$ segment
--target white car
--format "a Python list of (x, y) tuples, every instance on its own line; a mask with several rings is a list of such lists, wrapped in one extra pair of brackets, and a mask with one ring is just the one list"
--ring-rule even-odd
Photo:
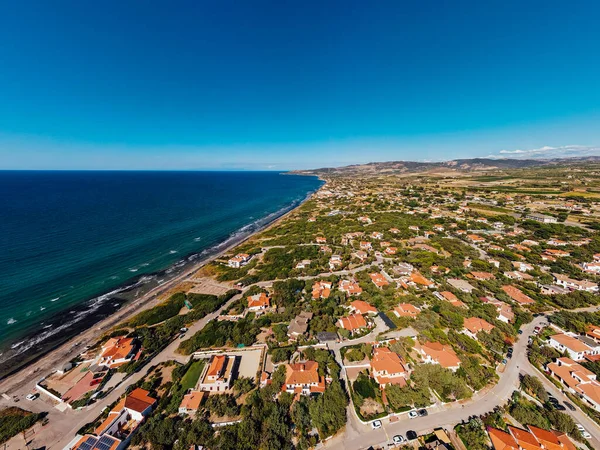
[(416, 410), (411, 410), (410, 412), (409, 410), (408, 417), (411, 419), (418, 417), (418, 414)]
[(371, 423), (373, 429), (378, 429), (382, 427), (382, 422), (380, 420), (376, 420)]
[(576, 424), (577, 428), (581, 433), (583, 437), (587, 439), (591, 438), (591, 437), (590, 433), (586, 431), (584, 427), (580, 424)]
[(405, 438), (403, 436), (399, 435), (395, 435), (394, 437), (393, 435), (393, 442), (396, 446), (397, 445), (401, 444), (405, 442)]
[(28, 394), (26, 397), (27, 400), (32, 401), (38, 398), (39, 394), (35, 393), (31, 393), (33, 394)]

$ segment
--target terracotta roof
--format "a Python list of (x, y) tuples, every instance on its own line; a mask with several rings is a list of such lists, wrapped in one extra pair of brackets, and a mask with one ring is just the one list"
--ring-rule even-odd
[(459, 366), (461, 362), (454, 351), (451, 346), (442, 344), (438, 342), (427, 342), (423, 344), (422, 343), (421, 348), (423, 352), (440, 365), (445, 368), (450, 368)]
[(561, 450), (562, 448), (561, 443), (558, 438), (553, 432), (546, 430), (530, 425), (528, 425), (528, 429), (543, 446), (546, 450)]
[(258, 294), (248, 297), (248, 307), (251, 308), (265, 308), (270, 306), (270, 299), (264, 292), (260, 292), (262, 293)]
[(423, 276), (420, 272), (416, 271), (412, 273), (411, 273), (410, 277), (413, 282), (420, 285), (426, 286), (430, 286), (434, 283)]
[(354, 301), (350, 303), (350, 307), (360, 314), (374, 313), (378, 313), (378, 310), (367, 302), (360, 300), (354, 300)]
[(156, 403), (156, 399), (149, 396), (149, 392), (145, 390), (140, 388), (136, 388), (130, 393), (125, 397), (125, 407), (127, 408), (141, 413)]
[(227, 360), (227, 355), (216, 355), (212, 357), (210, 365), (206, 374), (206, 376), (210, 376), (212, 377), (219, 376), (223, 369)]
[(389, 285), (389, 283), (385, 277), (380, 273), (373, 273), (369, 275), (372, 281), (377, 287), (381, 287)]
[(389, 348), (383, 347), (373, 349), (373, 356), (370, 363), (373, 371), (380, 372), (385, 372), (385, 375), (390, 375), (405, 374), (407, 371), (405, 364), (398, 354), (392, 352)]
[(198, 410), (205, 394), (204, 392), (200, 391), (192, 391), (185, 395), (180, 405), (180, 408), (184, 408), (187, 410)]
[(465, 303), (460, 300), (456, 296), (456, 295), (449, 291), (444, 291), (440, 293), (440, 294), (454, 306), (457, 307), (465, 307), (466, 305)]
[(398, 316), (403, 317), (415, 317), (420, 313), (420, 309), (411, 304), (405, 303), (400, 303), (394, 310)]
[(464, 326), (470, 333), (476, 334), (481, 331), (488, 332), (488, 333), (495, 327), (483, 319), (474, 317), (469, 318), (464, 318)]
[(489, 426), (487, 430), (494, 450), (518, 450), (519, 448), (517, 443), (511, 434), (505, 432)]
[(526, 430), (525, 430), (511, 426), (507, 426), (510, 432), (516, 440), (518, 445), (524, 450), (537, 450), (541, 448), (535, 436)]
[(518, 303), (523, 304), (528, 304), (535, 303), (535, 301), (526, 295), (517, 288), (511, 285), (506, 285), (502, 287), (502, 290), (514, 300)]
[(325, 298), (329, 297), (331, 291), (332, 283), (324, 281), (318, 281), (313, 284), (312, 295), (313, 299)]
[(581, 341), (576, 338), (562, 333), (560, 333), (550, 336), (550, 338), (556, 341), (564, 346), (570, 350), (577, 353), (591, 350), (591, 348)]
[(366, 327), (367, 325), (366, 321), (362, 315), (358, 314), (354, 314), (347, 317), (343, 317), (339, 319), (342, 328), (352, 331), (362, 328)]
[(350, 295), (357, 295), (363, 292), (362, 291), (362, 290), (356, 281), (344, 280), (340, 283), (339, 289), (349, 294)]
[(310, 387), (311, 392), (323, 392), (325, 388), (325, 382), (318, 372), (318, 362), (314, 361), (307, 361), (302, 363), (288, 364), (286, 366), (286, 379), (283, 388), (285, 390), (287, 386), (296, 386), (301, 387), (305, 385), (314, 385)]

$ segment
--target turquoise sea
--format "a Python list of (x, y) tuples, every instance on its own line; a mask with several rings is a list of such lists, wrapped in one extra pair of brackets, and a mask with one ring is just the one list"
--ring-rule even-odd
[(250, 233), (297, 205), (322, 184), (317, 178), (266, 172), (212, 172), (0, 171), (0, 350), (0, 368), (30, 352), (39, 352), (62, 341), (118, 309), (123, 301), (118, 294), (126, 290), (137, 289), (147, 283), (161, 283), (181, 267), (218, 249), (240, 233)]

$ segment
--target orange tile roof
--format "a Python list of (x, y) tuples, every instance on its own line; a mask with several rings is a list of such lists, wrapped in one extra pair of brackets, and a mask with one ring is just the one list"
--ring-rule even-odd
[(514, 300), (518, 303), (523, 304), (530, 304), (536, 302), (517, 288), (511, 285), (506, 285), (502, 286), (502, 290)]
[(434, 283), (433, 282), (424, 277), (420, 272), (416, 271), (411, 273), (410, 277), (413, 282), (420, 285), (426, 286), (430, 286)]
[(494, 450), (519, 450), (518, 445), (514, 438), (510, 434), (495, 428), (488, 427), (487, 430)]
[(366, 327), (367, 324), (363, 316), (359, 314), (354, 314), (347, 317), (343, 317), (339, 319), (342, 326), (342, 328), (352, 331), (362, 328)]
[(192, 391), (185, 395), (180, 405), (180, 408), (184, 408), (187, 410), (198, 410), (205, 394), (204, 392), (200, 391)]
[(495, 277), (492, 273), (486, 272), (472, 271), (471, 274), (475, 279), (484, 280), (495, 279)]
[(438, 342), (427, 342), (423, 344), (422, 343), (421, 348), (424, 353), (430, 356), (432, 360), (433, 360), (443, 367), (446, 368), (450, 368), (459, 366), (461, 362), (452, 347), (448, 345), (444, 345)]
[(545, 449), (550, 450), (561, 450), (562, 448), (561, 443), (558, 438), (553, 432), (546, 430), (530, 425), (528, 425), (529, 432), (534, 435), (538, 442), (542, 444)]
[(346, 292), (350, 295), (357, 295), (362, 293), (362, 288), (360, 288), (359, 284), (354, 281), (347, 280), (343, 280), (340, 284), (339, 290)]
[(332, 283), (330, 282), (318, 281), (313, 284), (312, 293), (312, 298), (315, 299), (324, 298), (324, 299), (328, 298), (331, 292)]
[(411, 304), (405, 303), (400, 303), (394, 310), (398, 316), (403, 317), (415, 317), (420, 313), (420, 309)]
[(248, 297), (248, 307), (251, 308), (265, 308), (270, 306), (270, 299), (264, 292), (260, 292), (262, 293), (252, 296)]
[(483, 319), (474, 317), (464, 318), (464, 326), (467, 330), (473, 334), (477, 334), (481, 331), (487, 332), (489, 333), (495, 327)]
[(357, 312), (361, 314), (374, 313), (378, 313), (378, 309), (366, 302), (361, 300), (354, 300), (354, 301), (350, 303), (351, 308), (352, 308)]
[(457, 298), (456, 295), (449, 291), (444, 291), (440, 293), (440, 294), (454, 306), (457, 307), (466, 307), (466, 304)]
[(509, 431), (515, 439), (520, 448), (524, 450), (537, 450), (541, 448), (535, 436), (526, 430), (525, 430), (511, 426), (508, 426)]
[(227, 360), (227, 355), (214, 355), (206, 374), (207, 377), (214, 377), (218, 376), (222, 372), (224, 367)]
[(373, 356), (370, 362), (372, 370), (376, 372), (383, 372), (387, 375), (405, 374), (407, 371), (405, 364), (398, 354), (385, 347), (381, 347), (373, 349)]
[(385, 277), (380, 273), (373, 273), (369, 275), (373, 283), (378, 287), (383, 287), (389, 285), (389, 283)]
[(301, 387), (305, 385), (310, 385), (310, 392), (323, 392), (325, 388), (325, 382), (318, 372), (318, 362), (314, 361), (307, 361), (302, 363), (288, 364), (286, 366), (286, 376), (285, 383), (282, 389), (285, 390), (287, 386), (292, 386)]
[(550, 336), (550, 338), (556, 341), (564, 346), (570, 350), (577, 353), (591, 350), (591, 348), (581, 341), (571, 336), (561, 333)]

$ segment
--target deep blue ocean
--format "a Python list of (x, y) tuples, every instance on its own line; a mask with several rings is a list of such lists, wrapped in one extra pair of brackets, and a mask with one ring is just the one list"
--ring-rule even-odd
[(298, 204), (322, 184), (316, 177), (285, 175), (272, 172), (126, 172), (84, 171), (78, 172), (0, 171), (0, 362), (25, 351), (41, 341), (57, 338), (73, 321), (90, 320), (101, 305), (120, 287), (145, 283), (169, 267), (180, 265), (209, 251), (238, 233), (249, 232)]

